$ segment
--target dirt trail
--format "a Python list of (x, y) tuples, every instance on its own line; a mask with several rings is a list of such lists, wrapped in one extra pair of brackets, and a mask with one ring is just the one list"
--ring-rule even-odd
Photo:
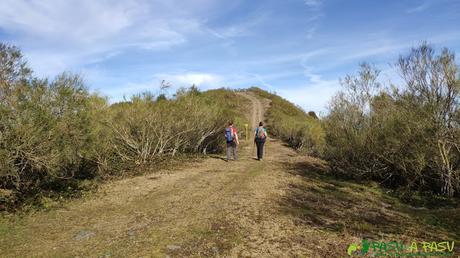
[(264, 112), (269, 103), (269, 101), (264, 99), (264, 103), (253, 94), (254, 93), (248, 92), (241, 92), (237, 94), (239, 94), (244, 97), (250, 100), (252, 104), (251, 127), (253, 128), (257, 127), (259, 122), (263, 120), (264, 116)]
[[(379, 220), (394, 222), (410, 218), (406, 212), (389, 210), (390, 205), (380, 207), (381, 200), (377, 200), (375, 208), (369, 213), (362, 212), (364, 206), (368, 210), (372, 192), (363, 190), (361, 186), (324, 179), (313, 173), (304, 173), (304, 171), (316, 171), (324, 168), (323, 162), (306, 156), (301, 156), (278, 141), (272, 140), (267, 143), (267, 158), (262, 162), (252, 159), (250, 143), (242, 142), (240, 149), (240, 161), (226, 162), (219, 156), (209, 158), (202, 162), (189, 164), (186, 168), (175, 171), (162, 171), (158, 173), (107, 183), (97, 193), (84, 198), (67, 202), (61, 207), (44, 212), (0, 220), (0, 256), (13, 257), (35, 256), (44, 257), (344, 257), (347, 245), (352, 242), (359, 242), (362, 235), (351, 234), (354, 226), (369, 234), (387, 234), (388, 228), (364, 228), (366, 222), (378, 225)], [(253, 104), (253, 124), (262, 119), (265, 103), (261, 103), (254, 95), (246, 94)], [(416, 233), (419, 227), (415, 217), (412, 228), (405, 228)], [(400, 231), (400, 223), (394, 229)], [(423, 227), (423, 232), (428, 232), (427, 227)], [(438, 237), (444, 236), (440, 230)]]

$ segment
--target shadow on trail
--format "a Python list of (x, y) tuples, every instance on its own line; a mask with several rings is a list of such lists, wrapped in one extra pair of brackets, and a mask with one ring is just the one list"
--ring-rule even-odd
[(219, 159), (225, 161), (227, 161), (226, 157), (213, 154), (214, 155), (208, 155), (208, 157), (215, 159)]
[(387, 238), (394, 239), (415, 238), (428, 241), (435, 241), (443, 239), (460, 240), (460, 209), (442, 209), (430, 210), (426, 209), (420, 210), (403, 204), (396, 198), (389, 196), (376, 184), (369, 183), (363, 184), (347, 181), (342, 181), (327, 174), (327, 166), (318, 162), (305, 161), (294, 163), (285, 162), (281, 165), (286, 168), (287, 172), (302, 178), (289, 185), (288, 194), (281, 201), (281, 211), (293, 216), (297, 225), (307, 225), (311, 227), (341, 234), (349, 234), (360, 238), (375, 239)]

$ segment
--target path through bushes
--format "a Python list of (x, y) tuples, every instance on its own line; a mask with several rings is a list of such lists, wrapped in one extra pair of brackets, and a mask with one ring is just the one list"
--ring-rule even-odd
[[(327, 166), (323, 161), (299, 154), (278, 141), (272, 140), (267, 145), (267, 159), (263, 162), (254, 160), (250, 142), (243, 142), (240, 152), (241, 161), (226, 163), (221, 156), (212, 156), (202, 162), (188, 164), (181, 169), (136, 177), (104, 184), (98, 192), (85, 198), (67, 202), (61, 207), (20, 217), (3, 218), (0, 222), (0, 248), (2, 256), (26, 256), (139, 257), (143, 256), (162, 257), (211, 256), (224, 257), (344, 257), (349, 244), (365, 238), (438, 240), (443, 239), (460, 240), (460, 209), (418, 210), (402, 204), (396, 199), (385, 194), (378, 187), (339, 181), (327, 176)], [(264, 106), (254, 96), (247, 96), (252, 101), (257, 122), (263, 112), (254, 109)]]

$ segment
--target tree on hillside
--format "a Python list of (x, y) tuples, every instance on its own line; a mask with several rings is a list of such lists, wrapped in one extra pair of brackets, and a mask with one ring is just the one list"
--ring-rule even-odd
[(411, 52), (406, 56), (401, 56), (398, 61), (399, 69), (406, 84), (408, 94), (413, 97), (413, 104), (423, 108), (427, 117), (432, 120), (436, 132), (434, 136), (437, 144), (437, 154), (434, 160), (436, 167), (440, 171), (443, 184), (442, 189), (442, 193), (452, 197), (454, 191), (458, 186), (459, 174), (459, 170), (458, 158), (460, 154), (459, 121), (457, 115), (459, 112), (459, 98), (460, 88), (458, 82), (458, 68), (455, 62), (455, 57), (454, 53), (445, 48), (440, 55), (437, 56), (434, 49), (429, 45), (425, 43), (417, 48), (413, 48)]
[(0, 84), (11, 84), (20, 80), (25, 79), (30, 77), (32, 72), (28, 66), (26, 61), (25, 61), (21, 52), (17, 47), (6, 44), (0, 42)]

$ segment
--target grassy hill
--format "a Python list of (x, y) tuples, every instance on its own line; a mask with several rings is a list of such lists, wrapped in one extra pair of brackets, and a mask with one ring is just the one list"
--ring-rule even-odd
[(310, 115), (299, 107), (285, 99), (275, 94), (270, 93), (259, 88), (254, 87), (249, 89), (249, 91), (254, 93), (261, 98), (265, 98), (270, 100), (270, 105), (265, 115), (267, 124), (270, 134), (283, 140), (293, 148), (301, 152), (312, 155), (319, 156), (323, 150), (325, 142), (324, 138), (325, 134), (321, 124), (321, 121), (315, 116)]

